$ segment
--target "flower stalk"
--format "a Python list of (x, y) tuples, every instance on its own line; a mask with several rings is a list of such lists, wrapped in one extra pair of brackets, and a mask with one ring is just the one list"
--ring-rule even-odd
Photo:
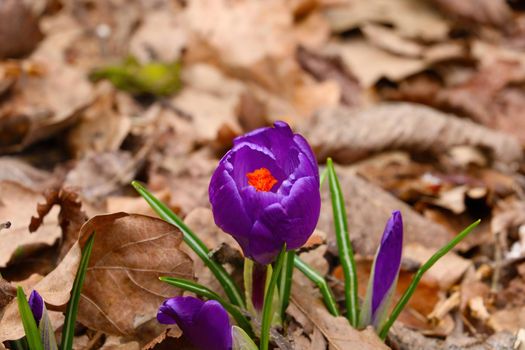
[(284, 245), (278, 257), (265, 295), (262, 318), (261, 327), (260, 346), (260, 350), (268, 350), (269, 346), (270, 332), (271, 321), (273, 317), (273, 311), (272, 309), (274, 292), (277, 284), (278, 277), (282, 269), (285, 257), (286, 245)]
[(295, 256), (295, 250), (291, 250), (287, 252), (285, 257), (282, 270), (280, 275), (279, 288), (279, 292), (281, 304), (281, 308), (280, 312), (281, 318), (284, 322), (286, 310), (289, 304), (293, 275), (294, 264)]

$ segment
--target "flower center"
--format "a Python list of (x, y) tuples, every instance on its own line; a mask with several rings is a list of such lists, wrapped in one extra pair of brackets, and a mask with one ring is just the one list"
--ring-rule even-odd
[(250, 173), (247, 173), (246, 176), (247, 176), (249, 185), (253, 186), (257, 191), (261, 191), (266, 192), (270, 191), (273, 186), (278, 182), (267, 168), (260, 168)]

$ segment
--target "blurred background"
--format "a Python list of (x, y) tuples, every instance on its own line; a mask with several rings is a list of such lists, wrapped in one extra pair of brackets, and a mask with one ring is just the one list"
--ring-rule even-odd
[[(525, 218), (523, 145), (525, 141), (525, 0), (33, 0), (0, 0), (0, 272), (7, 281), (25, 281), (35, 274), (46, 276), (77, 240), (79, 227), (91, 216), (122, 211), (155, 215), (128, 184), (137, 178), (179, 214), (200, 228), (211, 227), (207, 189), (211, 173), (235, 136), (283, 119), (309, 140), (321, 165), (331, 156), (337, 164), (347, 202), (351, 239), (366, 275), (385, 222), (392, 210), (401, 209), (406, 220), (404, 262), (399, 291), (403, 292), (417, 266), (470, 222), (483, 218), (480, 228), (429, 274), (395, 330), (391, 342), (401, 349), (506, 349), (518, 343), (516, 336), (525, 326)], [(317, 235), (321, 248), (310, 258), (338, 289), (341, 275), (336, 254), (327, 189), (323, 190), (323, 209)], [(86, 323), (79, 333), (78, 346), (102, 347), (108, 331)], [(299, 321), (295, 333), (297, 348), (314, 348), (310, 329)], [(211, 247), (224, 239), (212, 234), (206, 238)]]

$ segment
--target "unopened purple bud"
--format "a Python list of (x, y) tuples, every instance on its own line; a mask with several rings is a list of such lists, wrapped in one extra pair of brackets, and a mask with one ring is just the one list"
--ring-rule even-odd
[(44, 302), (40, 294), (35, 290), (33, 290), (30, 295), (28, 302), (29, 305), (34, 317), (37, 324), (38, 325), (39, 324), (41, 319), (42, 319), (44, 307)]

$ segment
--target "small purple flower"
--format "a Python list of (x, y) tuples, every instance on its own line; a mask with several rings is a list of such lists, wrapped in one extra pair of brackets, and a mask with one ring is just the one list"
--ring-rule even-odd
[(35, 290), (33, 290), (30, 295), (28, 302), (29, 305), (35, 319), (37, 325), (39, 324), (42, 318), (44, 310), (44, 302), (40, 294)]
[(386, 224), (380, 245), (376, 254), (373, 265), (366, 297), (362, 312), (360, 325), (363, 327), (372, 324), (377, 330), (382, 324), (385, 320), (385, 315), (391, 301), (391, 297), (396, 287), (401, 262), (403, 242), (403, 225), (401, 211), (394, 211), (391, 217)]
[(216, 300), (209, 300), (205, 302), (197, 298), (180, 296), (165, 300), (158, 310), (157, 319), (161, 324), (177, 324), (189, 341), (197, 348), (203, 350), (213, 349), (220, 350), (232, 350), (232, 328), (230, 324), (229, 317), (225, 309)]
[(216, 224), (223, 230), (233, 236), (241, 246), (246, 256), (261, 264), (272, 263), (285, 242), (288, 249), (297, 249), (305, 243), (316, 227), (320, 211), (319, 173), (315, 157), (306, 140), (301, 135), (295, 134), (285, 122), (276, 122), (273, 127), (261, 128), (235, 139), (233, 148), (222, 158), (211, 179), (209, 190), (209, 196)]

